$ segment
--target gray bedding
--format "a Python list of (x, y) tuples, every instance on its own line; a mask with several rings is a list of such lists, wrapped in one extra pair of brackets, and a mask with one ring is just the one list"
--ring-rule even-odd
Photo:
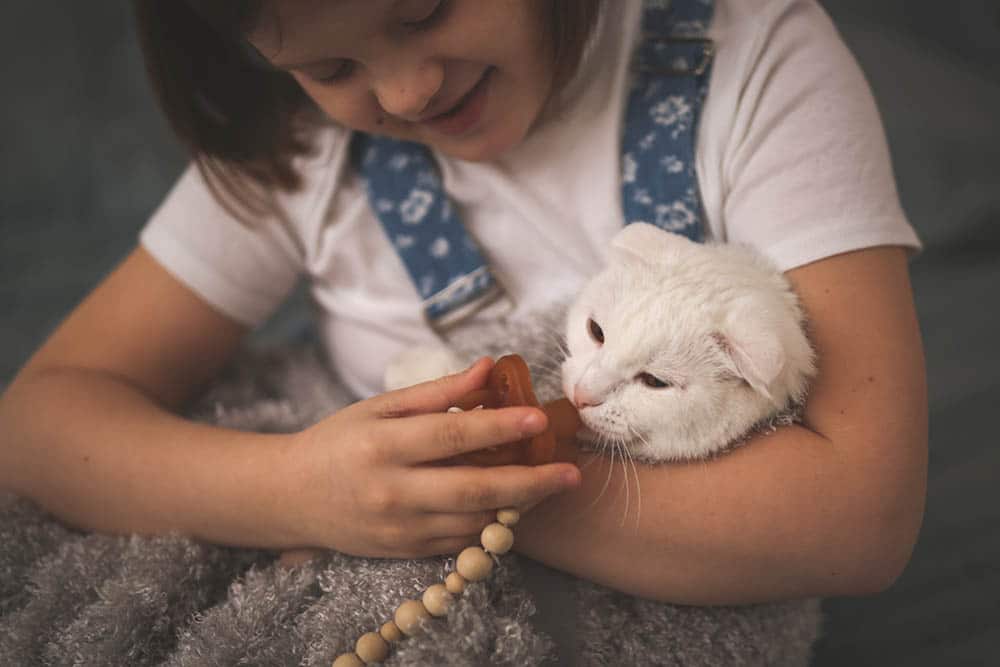
[[(415, 598), (455, 568), (451, 557), (410, 560), (368, 559), (328, 551), (303, 566), (285, 569), (272, 553), (199, 544), (180, 537), (113, 537), (72, 531), (25, 501), (7, 502), (0, 511), (0, 665), (161, 665), (175, 667), (202, 665), (329, 665), (341, 652), (350, 651), (360, 634), (377, 630), (403, 600)], [(583, 665), (806, 666), (820, 626), (819, 604), (814, 600), (736, 607), (675, 606), (631, 597), (555, 571), (515, 554), (507, 554), (488, 581), (471, 584), (445, 617), (428, 623), (426, 633), (397, 644), (385, 665), (526, 666), (554, 663)], [(247, 430), (279, 432), (301, 429), (350, 401), (309, 347), (284, 347), (242, 355), (190, 413), (198, 420)], [(522, 325), (494, 334), (503, 346), (481, 347), (482, 334), (473, 335), (477, 352), (499, 356), (509, 344), (530, 359), (543, 360), (555, 351), (532, 343), (552, 338)], [(558, 379), (535, 383), (541, 401), (558, 396)], [(536, 366), (532, 376), (544, 376)]]

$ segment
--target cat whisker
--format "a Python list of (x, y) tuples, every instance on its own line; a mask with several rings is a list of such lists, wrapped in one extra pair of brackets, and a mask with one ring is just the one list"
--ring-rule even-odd
[[(611, 480), (613, 469), (613, 458), (612, 461), (612, 466), (609, 468), (607, 477), (603, 486), (597, 497), (588, 505), (586, 509), (589, 510), (593, 508), (600, 500), (607, 488)], [(603, 435), (599, 435), (598, 446), (602, 454), (606, 448), (607, 443)]]
[(628, 473), (628, 469), (626, 463), (626, 456), (628, 456), (628, 451), (625, 443), (625, 439), (622, 438), (616, 442), (616, 446), (621, 449), (623, 474), (623, 484), (625, 488), (625, 506), (623, 516), (619, 527), (624, 527), (627, 517), (630, 504), (630, 489)]
[(585, 454), (589, 455), (588, 456), (586, 462), (581, 465), (578, 465), (578, 469), (580, 470), (582, 475), (594, 462), (594, 461), (600, 458), (595, 452), (589, 452)]
[(567, 345), (563, 335), (557, 331), (551, 330), (547, 330), (543, 332), (548, 336), (550, 342), (554, 344), (564, 358), (568, 357), (569, 353)]
[[(637, 485), (637, 507), (636, 530), (637, 532), (639, 529), (639, 524), (641, 513), (641, 486), (638, 471), (633, 456), (629, 452), (629, 458), (636, 481)], [(643, 435), (630, 425), (628, 425), (628, 429), (633, 436), (649, 447), (649, 443)]]
[(534, 360), (536, 366), (553, 370), (557, 372), (561, 372), (563, 360), (553, 356), (551, 357), (544, 357)]
[(557, 366), (553, 366), (547, 363), (541, 361), (537, 361), (531, 366), (534, 371), (543, 373), (549, 376), (561, 375), (561, 368)]
[(556, 346), (558, 353), (547, 351), (543, 353), (546, 359), (553, 361), (561, 365), (569, 356), (569, 352), (562, 340), (552, 339), (552, 343)]
[(582, 465), (578, 467), (582, 471), (591, 465), (597, 460), (599, 459), (599, 453), (592, 451), (588, 452), (590, 455), (589, 459)]

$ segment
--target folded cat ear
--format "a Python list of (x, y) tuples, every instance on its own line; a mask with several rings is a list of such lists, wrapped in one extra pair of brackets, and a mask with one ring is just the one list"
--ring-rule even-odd
[(785, 366), (785, 353), (777, 336), (763, 332), (756, 332), (741, 327), (733, 333), (714, 332), (712, 336), (731, 362), (731, 371), (744, 380), (756, 391), (770, 401), (775, 402), (769, 388)]
[(683, 236), (660, 229), (652, 224), (637, 222), (626, 225), (613, 239), (611, 245), (611, 255), (613, 260), (628, 261), (635, 258), (653, 264), (658, 263), (674, 249), (681, 248), (695, 243)]

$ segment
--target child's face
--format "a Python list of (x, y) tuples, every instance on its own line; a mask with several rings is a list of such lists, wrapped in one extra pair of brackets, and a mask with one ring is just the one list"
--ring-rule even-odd
[(272, 0), (250, 35), (251, 42), (275, 65), (289, 70), (308, 95), (334, 120), (348, 128), (424, 143), (455, 157), (468, 160), (490, 160), (523, 140), (544, 107), (551, 91), (553, 68), (537, 0)]

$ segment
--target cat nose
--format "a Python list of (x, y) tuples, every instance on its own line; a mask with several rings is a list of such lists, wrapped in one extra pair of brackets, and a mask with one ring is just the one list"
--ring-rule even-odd
[(573, 396), (573, 404), (579, 409), (587, 407), (595, 407), (602, 404), (604, 402), (600, 398), (589, 393), (578, 384), (574, 387)]

